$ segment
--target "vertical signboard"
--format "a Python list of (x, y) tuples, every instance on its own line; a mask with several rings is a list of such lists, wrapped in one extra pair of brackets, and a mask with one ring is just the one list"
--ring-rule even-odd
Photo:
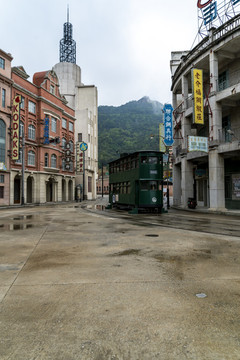
[(193, 113), (194, 119), (194, 123), (203, 125), (204, 123), (204, 106), (203, 101), (204, 103), (203, 94), (203, 71), (199, 69), (192, 69), (192, 81), (193, 91), (194, 109)]
[(80, 149), (80, 146), (81, 142), (77, 142), (76, 147), (76, 171), (79, 173), (83, 173), (83, 153)]
[(42, 143), (46, 144), (49, 144), (49, 118), (46, 114), (45, 116), (44, 123), (44, 142)]
[(19, 159), (19, 136), (20, 116), (20, 109), (21, 97), (22, 96), (18, 95), (14, 97), (13, 102), (12, 122), (12, 160), (16, 160), (15, 161)]
[(166, 152), (166, 147), (164, 143), (164, 125), (165, 124), (161, 123), (159, 125), (159, 151), (162, 152)]
[(165, 104), (163, 109), (164, 115), (164, 142), (166, 146), (172, 146), (174, 142), (173, 137), (173, 109), (171, 104)]

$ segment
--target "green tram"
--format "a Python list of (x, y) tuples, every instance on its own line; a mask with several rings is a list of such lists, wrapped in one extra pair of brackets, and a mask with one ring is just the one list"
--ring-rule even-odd
[(163, 153), (158, 151), (140, 151), (129, 154), (122, 154), (119, 159), (116, 160), (109, 163), (109, 201), (111, 206), (122, 207), (127, 207), (133, 209), (131, 213), (138, 213), (138, 211), (142, 209), (152, 211), (162, 212), (163, 206)]

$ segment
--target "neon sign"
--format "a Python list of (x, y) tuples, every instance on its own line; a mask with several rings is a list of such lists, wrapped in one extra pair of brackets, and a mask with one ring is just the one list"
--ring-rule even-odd
[(22, 96), (18, 95), (14, 97), (13, 102), (12, 122), (12, 160), (16, 160), (15, 161), (19, 159), (19, 127), (20, 109), (21, 97)]
[(202, 9), (203, 8), (210, 4), (213, 0), (210, 0), (206, 2), (203, 4), (201, 4), (201, 1), (203, 0), (198, 0), (197, 7), (198, 5), (198, 8)]

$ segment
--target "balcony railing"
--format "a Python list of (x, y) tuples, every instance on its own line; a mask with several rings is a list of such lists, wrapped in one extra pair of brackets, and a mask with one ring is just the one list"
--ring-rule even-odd
[(236, 141), (240, 141), (240, 128), (235, 128), (231, 129), (223, 128), (224, 129), (219, 129), (219, 142), (223, 144), (224, 143), (230, 143)]

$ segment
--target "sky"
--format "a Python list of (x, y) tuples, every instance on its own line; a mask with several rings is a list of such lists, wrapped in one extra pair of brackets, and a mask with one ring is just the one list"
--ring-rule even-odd
[(190, 50), (197, 35), (198, 23), (197, 0), (64, 0), (0, 0), (2, 34), (0, 48), (13, 56), (12, 66), (23, 66), (25, 70), (30, 76), (30, 82), (34, 73), (51, 69), (59, 60), (59, 42), (63, 35), (63, 25), (67, 20), (67, 7), (69, 3), (69, 19), (73, 26), (73, 38), (76, 42), (76, 63), (81, 67), (82, 75), (82, 82), (86, 85), (95, 85), (98, 89), (98, 104), (119, 106), (133, 100), (138, 100), (144, 96), (162, 103), (171, 103), (171, 84), (170, 61), (172, 51)]

